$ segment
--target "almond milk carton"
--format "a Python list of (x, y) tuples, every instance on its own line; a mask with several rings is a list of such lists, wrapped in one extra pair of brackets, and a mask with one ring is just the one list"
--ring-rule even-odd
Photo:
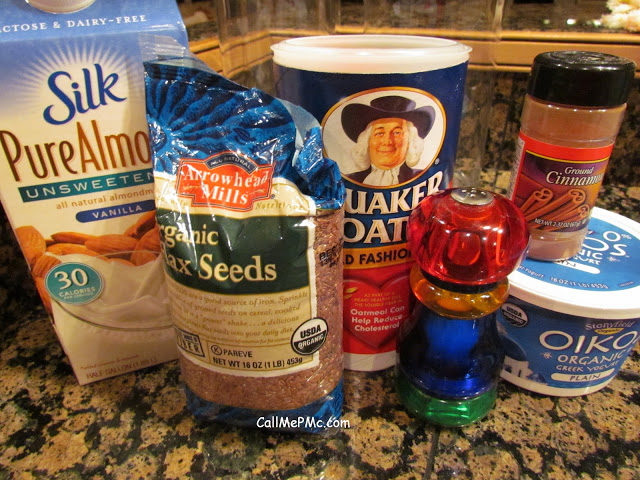
[(178, 44), (188, 45), (185, 29), (175, 0), (138, 0), (132, 3), (107, 0), (3, 0), (0, 7), (0, 197), (54, 327), (79, 382), (83, 384), (174, 359), (177, 355), (168, 309), (153, 196), (153, 178), (145, 106), (141, 38), (149, 34), (173, 37)]

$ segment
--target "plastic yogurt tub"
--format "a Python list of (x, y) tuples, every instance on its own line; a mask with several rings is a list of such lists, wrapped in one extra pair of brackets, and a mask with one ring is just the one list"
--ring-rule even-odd
[(511, 284), (510, 297), (498, 313), (498, 327), (503, 337), (506, 356), (501, 376), (509, 382), (535, 392), (557, 396), (578, 396), (598, 391), (611, 382), (638, 341), (640, 334), (640, 224), (618, 214), (595, 208), (589, 224), (589, 232), (579, 254), (568, 260), (556, 262), (545, 262), (528, 259), (509, 278)]

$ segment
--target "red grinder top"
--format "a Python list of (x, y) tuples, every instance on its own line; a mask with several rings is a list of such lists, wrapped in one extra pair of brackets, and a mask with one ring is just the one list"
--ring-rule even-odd
[(407, 226), (408, 246), (414, 258), (424, 273), (440, 281), (461, 286), (484, 286), (500, 281), (517, 268), (527, 249), (529, 237), (526, 221), (520, 210), (509, 200), (501, 195), (477, 188), (456, 188), (426, 197), (412, 213)]

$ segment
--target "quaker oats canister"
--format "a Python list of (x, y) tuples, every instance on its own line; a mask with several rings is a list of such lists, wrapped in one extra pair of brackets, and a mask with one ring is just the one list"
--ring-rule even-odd
[(568, 260), (549, 262), (526, 259), (515, 273), (510, 275), (510, 296), (498, 312), (498, 327), (503, 338), (506, 356), (501, 376), (509, 382), (534, 392), (557, 396), (579, 396), (600, 390), (612, 381), (637, 343), (640, 335), (640, 224), (620, 215), (595, 207), (588, 226), (588, 232), (580, 252)]
[(336, 35), (289, 39), (273, 46), (276, 96), (301, 106), (314, 115), (322, 125), (326, 155), (338, 163), (346, 188), (344, 242), (344, 335), (345, 367), (354, 370), (379, 370), (395, 364), (395, 342), (397, 329), (410, 313), (410, 291), (408, 275), (412, 262), (406, 244), (406, 224), (410, 213), (424, 197), (451, 186), (461, 118), (465, 82), (470, 48), (452, 40), (426, 37), (387, 35)]

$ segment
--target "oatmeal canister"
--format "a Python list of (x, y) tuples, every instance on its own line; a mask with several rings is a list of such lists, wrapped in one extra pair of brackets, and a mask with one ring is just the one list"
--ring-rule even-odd
[(345, 367), (354, 370), (379, 370), (395, 364), (395, 341), (398, 328), (410, 313), (410, 290), (408, 276), (412, 261), (406, 245), (406, 225), (409, 214), (425, 196), (446, 189), (451, 185), (459, 131), (465, 81), (470, 48), (454, 41), (425, 37), (385, 35), (338, 35), (290, 39), (273, 46), (276, 89), (276, 95), (304, 107), (321, 122), (326, 155), (338, 163), (347, 191), (345, 207), (344, 290), (344, 335)]
[(147, 33), (164, 34), (187, 46), (187, 35), (175, 0), (145, 0), (127, 2), (76, 0), (27, 2), (23, 0), (2, 0), (0, 10), (0, 196), (38, 290), (78, 381), (83, 384), (177, 358), (177, 352), (167, 304), (155, 210), (148, 127), (145, 116), (144, 81), (139, 35)]
[(595, 207), (588, 226), (588, 232), (580, 252), (568, 260), (549, 262), (527, 259), (521, 265), (509, 278), (511, 284), (510, 297), (498, 313), (498, 322), (504, 343), (506, 356), (501, 376), (509, 382), (535, 392), (557, 396), (578, 396), (600, 390), (611, 382), (640, 338), (640, 224), (622, 216)]

